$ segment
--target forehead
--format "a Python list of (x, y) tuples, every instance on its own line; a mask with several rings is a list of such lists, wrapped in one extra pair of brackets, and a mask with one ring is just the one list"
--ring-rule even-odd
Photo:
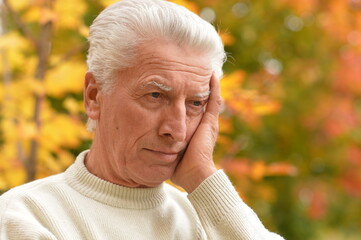
[(163, 60), (167, 61), (182, 62), (186, 65), (202, 68), (204, 70), (211, 70), (210, 61), (207, 54), (203, 53), (199, 50), (186, 46), (181, 46), (169, 40), (154, 40), (150, 41), (146, 41), (143, 43), (138, 45), (136, 50), (137, 60), (138, 63), (143, 63), (151, 61), (153, 59)]
[(141, 82), (147, 81), (147, 78), (156, 77), (164, 78), (166, 80), (170, 81), (174, 79), (179, 81), (182, 80), (190, 80), (195, 83), (201, 84), (203, 83), (208, 84), (212, 73), (211, 61), (207, 55), (198, 51), (186, 47), (182, 47), (169, 41), (153, 41), (151, 42), (144, 43), (138, 46), (135, 64), (130, 70), (132, 75), (134, 76), (133, 80), (138, 80)]

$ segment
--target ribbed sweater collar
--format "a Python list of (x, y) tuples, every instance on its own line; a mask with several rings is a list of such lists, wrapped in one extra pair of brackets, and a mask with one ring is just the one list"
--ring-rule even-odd
[(131, 188), (117, 185), (99, 178), (88, 171), (84, 164), (84, 160), (86, 155), (89, 150), (86, 150), (78, 155), (75, 162), (65, 172), (65, 178), (67, 183), (74, 189), (81, 194), (87, 197), (110, 206), (121, 208), (136, 209), (144, 209), (153, 208), (161, 204), (165, 199), (164, 183), (157, 187), (153, 188)]

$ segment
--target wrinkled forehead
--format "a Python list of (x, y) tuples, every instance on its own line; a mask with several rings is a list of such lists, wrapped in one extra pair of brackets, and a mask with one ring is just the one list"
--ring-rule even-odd
[(157, 66), (161, 68), (168, 68), (174, 71), (187, 71), (191, 74), (198, 75), (202, 77), (210, 75), (212, 72), (212, 68), (211, 61), (207, 53), (202, 52), (199, 50), (191, 48), (187, 46), (181, 46), (169, 40), (154, 40), (152, 41), (148, 41), (138, 45), (136, 51), (136, 65), (145, 66)]

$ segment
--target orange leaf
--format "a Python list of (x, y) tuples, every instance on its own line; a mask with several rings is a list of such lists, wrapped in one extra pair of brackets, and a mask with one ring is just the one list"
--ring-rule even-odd
[(293, 176), (297, 175), (297, 171), (298, 172), (296, 167), (288, 163), (274, 163), (268, 166), (267, 167), (267, 172), (266, 170), (268, 176), (280, 176), (284, 175)]
[(262, 179), (265, 176), (267, 168), (264, 162), (262, 161), (258, 161), (253, 164), (251, 174), (252, 179), (258, 181)]

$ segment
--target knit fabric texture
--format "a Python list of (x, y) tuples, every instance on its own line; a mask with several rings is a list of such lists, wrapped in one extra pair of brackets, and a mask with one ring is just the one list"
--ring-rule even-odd
[(117, 185), (103, 180), (90, 173), (84, 165), (84, 159), (87, 151), (83, 151), (77, 158), (75, 162), (63, 173), (35, 181), (15, 188), (3, 194), (0, 198), (0, 240), (64, 239), (68, 240), (93, 239), (145, 239), (149, 240), (192, 239), (258, 239), (277, 240), (282, 238), (266, 229), (256, 215), (240, 198), (225, 173), (221, 169), (208, 178), (191, 194), (184, 193), (166, 183), (154, 188), (130, 188)]

